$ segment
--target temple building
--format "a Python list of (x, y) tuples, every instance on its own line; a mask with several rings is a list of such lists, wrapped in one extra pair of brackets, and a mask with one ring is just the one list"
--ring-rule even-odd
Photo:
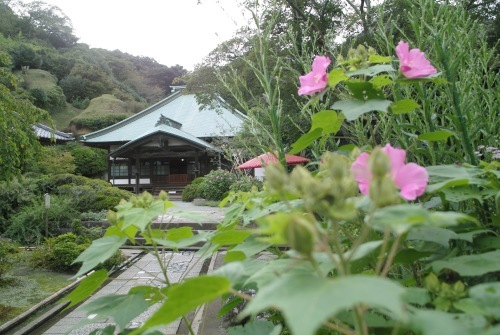
[(211, 143), (214, 138), (234, 136), (239, 131), (246, 116), (230, 107), (219, 98), (211, 107), (201, 108), (197, 102), (194, 94), (184, 94), (182, 88), (178, 89), (166, 98), (138, 113), (105, 129), (82, 135), (81, 140), (85, 145), (107, 149), (109, 153), (108, 179), (113, 185), (138, 192), (146, 190), (155, 193), (162, 189), (173, 193), (178, 192), (195, 178), (206, 174), (220, 166), (220, 150)]

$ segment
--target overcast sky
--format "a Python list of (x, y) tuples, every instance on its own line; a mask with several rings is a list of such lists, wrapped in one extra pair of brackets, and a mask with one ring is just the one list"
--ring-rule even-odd
[(196, 0), (44, 0), (42, 1), (57, 6), (71, 19), (75, 35), (80, 38), (79, 42), (88, 44), (92, 47), (102, 48), (112, 50), (118, 49), (136, 56), (145, 56), (153, 58), (163, 65), (171, 66), (179, 64), (188, 70), (193, 70), (195, 64), (199, 63), (202, 59), (220, 43), (232, 37), (243, 21), (241, 11), (237, 6), (235, 0), (202, 0), (200, 6)]

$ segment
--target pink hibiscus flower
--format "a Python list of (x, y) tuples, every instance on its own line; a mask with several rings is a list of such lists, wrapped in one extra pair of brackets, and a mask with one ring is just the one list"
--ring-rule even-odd
[(425, 53), (416, 48), (409, 50), (409, 44), (402, 41), (401, 40), (395, 49), (400, 62), (400, 70), (402, 74), (406, 77), (411, 79), (416, 78), (425, 77), (437, 73), (437, 71), (426, 58)]
[[(389, 143), (381, 151), (385, 153), (389, 158), (391, 165), (390, 172), (391, 178), (395, 185), (399, 188), (401, 196), (407, 200), (414, 200), (425, 192), (427, 184), (429, 178), (426, 169), (414, 163), (405, 164), (406, 153), (405, 150), (393, 148)], [(365, 195), (369, 194), (369, 190), (372, 177), (369, 164), (369, 153), (362, 153), (352, 165), (351, 169), (358, 184), (361, 194)]]
[(298, 95), (307, 95), (315, 93), (323, 90), (327, 86), (327, 82), (328, 76), (326, 71), (331, 61), (328, 57), (324, 56), (316, 56), (313, 62), (312, 67), (312, 71), (305, 75), (299, 77), (300, 83), (300, 87), (298, 91)]

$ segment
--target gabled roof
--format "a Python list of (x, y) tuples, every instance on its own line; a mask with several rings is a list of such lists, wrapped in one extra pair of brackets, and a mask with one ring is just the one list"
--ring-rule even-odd
[(153, 135), (158, 134), (162, 134), (182, 140), (187, 142), (191, 145), (200, 149), (207, 150), (211, 150), (217, 152), (219, 150), (210, 144), (204, 141), (173, 127), (163, 124), (159, 124), (146, 132), (135, 139), (121, 146), (117, 149), (109, 154), (112, 156), (116, 156), (126, 151), (137, 143)]
[[(231, 109), (221, 100), (217, 101), (219, 109), (208, 108), (200, 110), (200, 106), (197, 102), (194, 94), (182, 94), (182, 91), (177, 91), (165, 99), (130, 117), (107, 128), (91, 133), (82, 136), (82, 142), (89, 143), (126, 142), (135, 140), (155, 127), (162, 116), (176, 122), (181, 125), (180, 131), (188, 134), (184, 134), (184, 139), (190, 135), (198, 138), (202, 138), (218, 136), (234, 136), (237, 131), (241, 128), (245, 115), (237, 111)], [(170, 130), (176, 129), (170, 126)]]
[(36, 123), (38, 124), (32, 125), (32, 128), (38, 138), (41, 139), (51, 140), (53, 139), (57, 141), (71, 141), (75, 140), (75, 139), (72, 134), (68, 133), (60, 132), (62, 131), (55, 130), (50, 127), (40, 123)]

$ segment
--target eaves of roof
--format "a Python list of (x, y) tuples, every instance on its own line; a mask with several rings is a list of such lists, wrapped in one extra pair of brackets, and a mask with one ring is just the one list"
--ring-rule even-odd
[(160, 133), (164, 134), (168, 136), (180, 139), (189, 143), (192, 145), (201, 149), (210, 150), (215, 152), (219, 152), (220, 150), (210, 144), (209, 143), (180, 130), (173, 127), (166, 125), (162, 124), (157, 126), (136, 138), (121, 146), (109, 154), (112, 157), (118, 155), (122, 153), (135, 144), (153, 135)]

